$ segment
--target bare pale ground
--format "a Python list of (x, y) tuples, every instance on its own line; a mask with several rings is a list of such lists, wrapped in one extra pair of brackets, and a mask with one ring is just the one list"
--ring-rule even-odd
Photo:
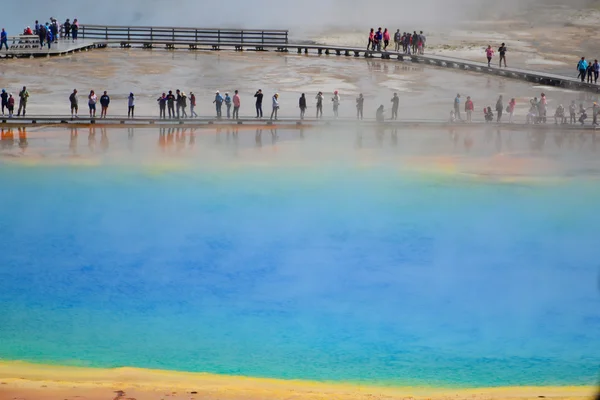
[(298, 399), (346, 399), (350, 400), (397, 399), (440, 399), (507, 400), (511, 399), (530, 400), (542, 398), (572, 400), (590, 398), (594, 392), (594, 387), (531, 387), (464, 389), (414, 387), (372, 387), (354, 384), (321, 383), (317, 382), (239, 377), (128, 368), (104, 369), (52, 366), (14, 362), (0, 362), (0, 399), (20, 400), (83, 399), (93, 400), (118, 399)]

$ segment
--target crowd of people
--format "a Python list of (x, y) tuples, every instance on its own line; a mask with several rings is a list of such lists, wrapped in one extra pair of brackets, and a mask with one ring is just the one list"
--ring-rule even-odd
[[(600, 113), (600, 107), (596, 101), (591, 107), (585, 107), (584, 103), (580, 103), (578, 107), (574, 99), (566, 110), (562, 103), (558, 105), (554, 113), (553, 118), (555, 124), (574, 124), (579, 123), (584, 126), (588, 116), (588, 111), (591, 110), (592, 118), (592, 125), (598, 125), (598, 116)], [(516, 103), (516, 99), (512, 97), (505, 107), (504, 99), (501, 94), (497, 100), (494, 109), (490, 106), (483, 107), (483, 115), (486, 123), (493, 123), (491, 122), (501, 123), (504, 114), (508, 114), (508, 122), (512, 124), (515, 111)], [(541, 93), (540, 98), (535, 97), (529, 101), (529, 107), (526, 116), (526, 124), (545, 124), (548, 120), (548, 102), (545, 93)], [(463, 120), (461, 113), (461, 95), (458, 93), (454, 100), (453, 109), (450, 113), (450, 122), (472, 122), (472, 118), (475, 108), (473, 101), (469, 95), (464, 104), (464, 111), (467, 118)]]
[[(29, 36), (36, 36), (39, 38), (40, 48), (43, 48), (46, 44), (49, 50), (53, 43), (58, 43), (59, 39), (76, 41), (78, 37), (79, 27), (79, 21), (75, 18), (72, 22), (68, 17), (64, 23), (60, 24), (56, 18), (50, 17), (49, 22), (41, 23), (37, 19), (33, 27), (29, 26), (24, 28), (22, 34)], [(0, 36), (0, 52), (4, 46), (8, 51), (8, 34), (3, 27)]]
[[(404, 54), (417, 54), (424, 54), (424, 50), (426, 41), (426, 37), (422, 30), (418, 34), (415, 30), (412, 34), (409, 32), (403, 32), (402, 34), (398, 28), (393, 37), (394, 45), (394, 51), (399, 52), (401, 48)], [(379, 27), (376, 32), (373, 27), (370, 29), (367, 47), (367, 50), (376, 51), (386, 51), (391, 41), (391, 35), (389, 29)]]
[(600, 65), (596, 58), (593, 63), (587, 61), (585, 57), (582, 57), (577, 64), (578, 78), (580, 78), (581, 82), (585, 82), (587, 78), (587, 83), (592, 83), (596, 84), (600, 73)]

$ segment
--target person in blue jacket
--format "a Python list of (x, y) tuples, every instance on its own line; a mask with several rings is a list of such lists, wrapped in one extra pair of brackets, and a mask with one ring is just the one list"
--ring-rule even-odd
[(581, 79), (581, 82), (584, 82), (586, 77), (587, 67), (588, 69), (588, 63), (585, 59), (585, 57), (582, 57), (580, 61), (579, 61), (577, 65), (577, 69), (579, 73), (578, 77), (582, 78)]
[(221, 108), (224, 101), (224, 100), (223, 96), (218, 92), (220, 91), (216, 91), (214, 103), (216, 107), (216, 110), (217, 118), (221, 118), (222, 114)]
[(8, 50), (8, 46), (7, 41), (8, 43), (8, 38), (7, 33), (4, 28), (3, 28), (0, 35), (0, 50), (2, 50), (2, 47), (5, 46), (6, 48), (6, 50)]

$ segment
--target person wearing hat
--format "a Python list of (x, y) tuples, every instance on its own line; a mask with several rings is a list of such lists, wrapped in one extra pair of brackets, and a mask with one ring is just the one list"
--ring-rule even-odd
[(276, 92), (272, 98), (272, 113), (270, 119), (273, 120), (273, 119), (277, 120), (279, 105), (279, 94), (277, 93)]
[(216, 109), (217, 118), (221, 118), (222, 114), (222, 112), (221, 110), (224, 99), (223, 97), (218, 90), (217, 90), (215, 94), (215, 100), (213, 101), (214, 105), (215, 103)]
[(5, 108), (7, 108), (8, 104), (8, 98), (9, 96), (5, 89), (2, 89), (0, 96), (1, 100), (2, 114), (4, 117), (5, 113)]
[(134, 94), (132, 93), (130, 93), (128, 97), (128, 118), (134, 118), (134, 113), (135, 101)]

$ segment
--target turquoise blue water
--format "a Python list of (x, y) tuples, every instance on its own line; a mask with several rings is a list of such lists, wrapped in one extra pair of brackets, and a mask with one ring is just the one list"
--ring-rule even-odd
[(193, 168), (157, 174), (141, 167), (3, 166), (0, 175), (0, 358), (84, 366), (129, 366), (267, 377), (363, 382), (398, 385), (410, 384), (472, 386), (594, 384), (600, 362), (600, 296), (598, 292), (600, 249), (600, 188), (597, 181), (578, 179), (549, 184), (506, 184), (453, 176), (438, 177), (398, 173), (390, 168), (254, 168), (226, 171)]

